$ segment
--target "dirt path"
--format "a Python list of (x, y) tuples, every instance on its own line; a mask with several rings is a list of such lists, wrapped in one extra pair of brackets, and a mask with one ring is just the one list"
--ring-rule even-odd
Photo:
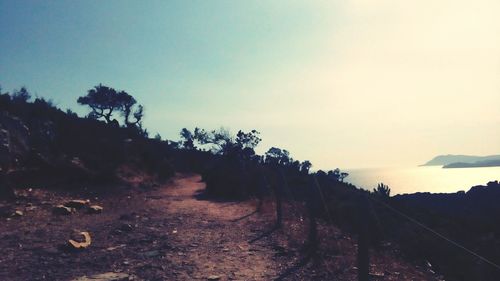
[[(111, 277), (113, 273), (126, 274), (126, 279), (143, 280), (206, 280), (210, 278), (217, 280), (271, 280), (278, 274), (273, 249), (262, 243), (249, 244), (249, 241), (260, 235), (272, 219), (268, 214), (255, 214), (255, 205), (249, 202), (219, 202), (207, 200), (201, 196), (204, 186), (199, 175), (177, 175), (171, 183), (146, 189), (138, 187), (130, 188), (119, 187), (104, 194), (95, 194), (91, 192), (70, 193), (50, 191), (43, 189), (21, 189), (19, 199), (14, 203), (0, 202), (0, 210), (4, 210), (4, 217), (0, 219), (0, 280), (88, 280), (83, 277), (106, 273)], [(90, 199), (91, 203), (103, 206), (105, 210), (100, 214), (88, 214), (81, 209), (70, 215), (53, 215), (52, 207), (71, 199)], [(72, 234), (81, 231), (88, 231), (93, 238), (90, 248), (80, 251), (68, 251), (66, 245)], [(22, 210), (23, 216), (10, 217), (17, 210)], [(138, 179), (137, 186), (145, 185)]]
[(204, 184), (200, 182), (201, 178), (197, 176), (178, 178), (171, 187), (160, 191), (160, 198), (153, 204), (157, 207), (166, 206), (164, 210), (170, 217), (174, 217), (178, 224), (172, 232), (172, 242), (182, 250), (170, 257), (173, 260), (178, 260), (180, 264), (184, 263), (191, 269), (187, 272), (179, 272), (177, 280), (206, 279), (210, 276), (218, 277), (222, 280), (269, 280), (278, 275), (277, 267), (273, 258), (275, 254), (273, 250), (262, 246), (249, 244), (256, 231), (255, 226), (266, 222), (270, 218), (255, 213), (255, 205), (248, 203), (226, 202), (219, 202), (203, 199)]

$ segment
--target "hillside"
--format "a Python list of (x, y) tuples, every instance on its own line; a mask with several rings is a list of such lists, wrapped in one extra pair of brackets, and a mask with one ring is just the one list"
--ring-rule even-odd
[(88, 182), (114, 181), (116, 173), (125, 165), (137, 166), (154, 174), (159, 178), (166, 179), (173, 175), (172, 159), (173, 149), (166, 142), (150, 139), (139, 129), (135, 127), (124, 127), (90, 118), (81, 118), (70, 111), (64, 112), (42, 98), (37, 98), (32, 102), (22, 99), (11, 98), (8, 94), (1, 94), (0, 99), (0, 167), (0, 196), (8, 197), (13, 195), (9, 189), (18, 185), (42, 185), (48, 187), (77, 182), (83, 183)]
[[(230, 280), (234, 279), (257, 280), (355, 280), (359, 274), (387, 280), (449, 280), (477, 280), (478, 267), (474, 262), (475, 257), (451, 245), (409, 218), (415, 218), (495, 261), (500, 260), (497, 239), (498, 227), (481, 216), (489, 214), (496, 220), (498, 214), (490, 203), (500, 200), (498, 192), (488, 192), (488, 205), (475, 200), (474, 194), (458, 198), (465, 201), (458, 205), (452, 196), (444, 196), (438, 205), (451, 207), (445, 211), (426, 207), (435, 203), (434, 197), (425, 197), (421, 200), (408, 200), (390, 196), (390, 189), (383, 185), (371, 193), (343, 181), (349, 175), (339, 170), (310, 172), (311, 162), (294, 160), (286, 149), (272, 147), (263, 155), (256, 154), (254, 148), (262, 141), (257, 130), (232, 134), (226, 130), (182, 129), (180, 142), (149, 138), (143, 127), (118, 122), (110, 117), (101, 121), (92, 116), (80, 117), (70, 111), (64, 112), (43, 99), (31, 102), (0, 95), (0, 140), (2, 144), (0, 184), (0, 245), (6, 254), (0, 258), (0, 280), (89, 280), (82, 276), (97, 274), (115, 275), (138, 280)], [(479, 267), (482, 280), (498, 280), (499, 272)], [(486, 188), (497, 190), (498, 183), (493, 182)], [(258, 270), (247, 267), (250, 261)], [(476, 209), (469, 213), (464, 207)]]
[(448, 165), (454, 163), (473, 163), (481, 161), (481, 162), (486, 161), (490, 161), (494, 160), (496, 161), (500, 161), (500, 155), (481, 156), (461, 155), (453, 155), (450, 154), (446, 155), (440, 155), (435, 157), (426, 163), (421, 166), (443, 166)]
[(468, 163), (458, 162), (448, 164), (443, 166), (443, 168), (467, 168), (486, 167), (495, 167), (500, 166), (500, 159), (498, 160), (493, 160), (477, 161), (472, 163)]

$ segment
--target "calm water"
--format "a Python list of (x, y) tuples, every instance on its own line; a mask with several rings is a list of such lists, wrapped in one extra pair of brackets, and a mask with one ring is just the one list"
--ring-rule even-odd
[(500, 180), (500, 167), (472, 168), (448, 169), (444, 169), (439, 166), (430, 166), (426, 167), (398, 168), (364, 169), (358, 169), (346, 170), (350, 174), (345, 180), (361, 188), (372, 190), (378, 183), (382, 182), (391, 188), (391, 195), (409, 193), (421, 192), (444, 193), (450, 193), (462, 190), (467, 191), (471, 187), (475, 185), (484, 185), (489, 181), (496, 180)]

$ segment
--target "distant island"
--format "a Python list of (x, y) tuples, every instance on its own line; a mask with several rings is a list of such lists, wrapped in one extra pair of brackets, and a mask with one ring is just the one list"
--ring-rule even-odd
[(467, 163), (461, 162), (451, 163), (447, 165), (444, 165), (443, 168), (464, 168), (483, 167), (491, 167), (500, 166), (500, 160), (489, 160), (485, 161), (479, 161), (472, 163)]
[(481, 156), (461, 155), (452, 155), (440, 155), (435, 157), (431, 160), (420, 166), (441, 166), (444, 168), (460, 168), (483, 167), (489, 167), (500, 166), (500, 155)]

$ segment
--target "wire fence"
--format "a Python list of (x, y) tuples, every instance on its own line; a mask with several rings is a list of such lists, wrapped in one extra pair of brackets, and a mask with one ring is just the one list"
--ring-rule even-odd
[[(440, 240), (485, 264), (489, 266), (500, 274), (500, 265), (467, 247), (453, 239), (439, 232), (412, 216), (369, 194), (365, 193), (361, 201), (363, 205), (360, 211), (366, 220), (370, 216), (368, 212), (372, 212), (377, 225), (383, 230), (380, 217), (376, 210), (372, 207), (372, 203), (402, 218), (411, 224), (425, 231), (437, 240)], [(310, 175), (309, 191), (316, 193), (306, 199), (306, 204), (313, 206), (319, 203), (324, 211), (324, 219), (329, 224), (334, 222), (331, 209), (329, 206), (328, 201), (318, 180), (316, 175)], [(358, 256), (359, 276), (359, 280), (369, 280), (368, 274), (369, 270), (369, 258), (362, 255), (368, 255), (368, 251), (363, 247), (369, 247), (369, 243), (366, 242), (368, 238), (368, 230), (363, 226), (357, 228), (358, 234)], [(286, 175), (280, 170), (280, 175), (282, 179), (281, 184), (287, 197), (293, 201), (297, 201), (304, 200), (304, 198), (296, 198), (293, 191), (287, 183)], [(310, 220), (314, 220), (314, 224), (310, 224), (309, 227), (314, 227), (315, 236), (309, 236), (309, 239), (317, 239), (316, 220), (318, 213), (310, 210), (308, 215)], [(318, 242), (313, 240), (311, 244), (315, 244)], [(281, 196), (284, 194), (277, 194), (276, 196)]]

